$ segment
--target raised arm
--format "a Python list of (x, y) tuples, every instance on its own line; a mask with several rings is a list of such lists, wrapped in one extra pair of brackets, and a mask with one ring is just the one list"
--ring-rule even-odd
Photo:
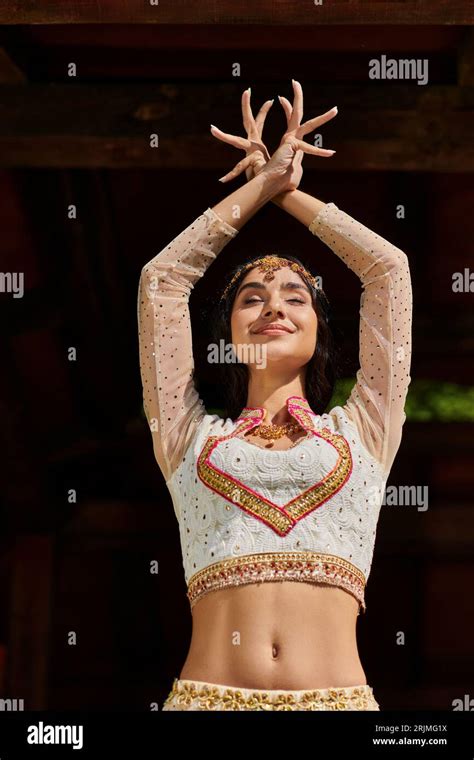
[(412, 306), (412, 294), (409, 264), (406, 254), (383, 238), (342, 211), (333, 203), (328, 203), (316, 216), (309, 226), (309, 230), (329, 246), (359, 278), (362, 284), (359, 331), (359, 365), (355, 384), (344, 408), (359, 429), (365, 446), (381, 464), (385, 475), (389, 473), (400, 444), (405, 415), (404, 408), (410, 382)]
[(224, 247), (259, 208), (281, 190), (282, 182), (276, 182), (269, 173), (264, 173), (231, 194), (214, 207), (206, 210), (143, 267), (139, 281), (138, 304), (139, 355), (143, 392), (143, 405), (152, 436), (155, 457), (167, 481), (182, 460), (196, 429), (206, 412), (193, 381), (194, 365), (189, 307), (189, 299), (192, 288)]
[[(360, 309), (359, 362), (356, 383), (344, 408), (359, 430), (364, 445), (380, 463), (385, 474), (389, 472), (400, 443), (402, 428), (405, 419), (404, 406), (410, 381), (412, 298), (410, 274), (407, 256), (399, 249), (342, 211), (333, 203), (325, 203), (297, 189), (301, 171), (295, 188), (276, 194), (272, 201), (298, 219), (331, 248), (359, 278), (363, 288)], [(229, 176), (235, 176), (252, 165), (257, 175), (266, 169), (264, 155), (267, 151), (262, 139), (262, 128), (271, 100), (264, 104), (256, 119), (253, 118), (249, 93), (245, 92), (242, 97), (242, 112), (247, 138), (226, 134), (214, 128), (214, 136), (247, 152), (247, 158), (237, 164)], [(335, 152), (307, 146), (302, 137), (335, 117), (337, 107), (300, 125), (303, 113), (303, 94), (301, 84), (292, 79), (294, 94), (293, 106), (286, 98), (279, 97), (287, 117), (287, 129), (283, 139), (295, 138), (301, 150), (326, 157)], [(260, 151), (258, 161), (251, 161), (257, 147)], [(296, 159), (301, 161), (302, 153), (298, 151)]]
[(275, 202), (301, 221), (336, 253), (359, 278), (363, 289), (360, 305), (359, 362), (355, 385), (343, 408), (356, 425), (366, 448), (381, 464), (387, 476), (400, 444), (403, 424), (406, 418), (404, 408), (410, 380), (412, 304), (412, 294), (409, 264), (405, 253), (331, 203), (325, 204), (307, 194), (297, 190), (275, 197)]

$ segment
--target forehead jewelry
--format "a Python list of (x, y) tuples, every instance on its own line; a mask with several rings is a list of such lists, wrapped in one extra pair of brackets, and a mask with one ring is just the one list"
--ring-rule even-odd
[(308, 280), (315, 289), (323, 290), (319, 286), (314, 276), (303, 267), (297, 263), (284, 258), (273, 255), (267, 255), (243, 266), (231, 279), (222, 293), (220, 300), (224, 298), (236, 280), (245, 272), (250, 269), (258, 268), (260, 272), (264, 272), (264, 281), (269, 281), (274, 279), (274, 271), (286, 266), (303, 276)]

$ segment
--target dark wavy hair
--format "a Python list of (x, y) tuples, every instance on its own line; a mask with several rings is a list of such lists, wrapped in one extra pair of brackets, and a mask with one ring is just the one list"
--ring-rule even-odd
[[(340, 348), (336, 337), (332, 327), (332, 309), (324, 292), (320, 289), (315, 289), (306, 276), (301, 275), (311, 293), (313, 307), (316, 313), (318, 321), (317, 343), (314, 353), (306, 366), (305, 384), (306, 398), (312, 410), (317, 414), (323, 414), (333, 394), (336, 381), (339, 377), (340, 365)], [(220, 362), (218, 367), (224, 390), (225, 416), (236, 420), (247, 403), (249, 372), (246, 364), (239, 362), (236, 357), (235, 362)], [(261, 255), (240, 264), (229, 273), (227, 283), (240, 271), (242, 275), (237, 278), (224, 297), (219, 299), (211, 311), (211, 331), (214, 342), (218, 344), (223, 339), (225, 347), (232, 343), (231, 326), (231, 315), (236, 293), (249, 269), (244, 270), (245, 265), (260, 259)], [(281, 257), (299, 264), (309, 271), (308, 267), (295, 256), (286, 253)]]

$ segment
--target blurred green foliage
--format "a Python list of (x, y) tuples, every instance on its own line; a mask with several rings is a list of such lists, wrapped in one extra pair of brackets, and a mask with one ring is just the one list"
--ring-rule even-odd
[[(465, 386), (452, 383), (421, 379), (414, 379), (410, 384), (405, 405), (406, 420), (421, 421), (440, 421), (444, 422), (461, 421), (474, 421), (474, 386)], [(344, 404), (354, 386), (355, 378), (343, 378), (336, 384), (336, 388), (328, 408)]]

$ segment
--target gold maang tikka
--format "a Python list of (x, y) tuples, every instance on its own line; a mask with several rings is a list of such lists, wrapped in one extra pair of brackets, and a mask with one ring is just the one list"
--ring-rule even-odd
[(315, 289), (322, 291), (314, 276), (298, 263), (275, 255), (268, 255), (244, 265), (231, 279), (222, 293), (220, 300), (224, 298), (234, 283), (242, 274), (250, 269), (258, 268), (260, 272), (265, 272), (264, 281), (271, 281), (274, 277), (274, 271), (286, 266), (303, 276), (308, 280)]

